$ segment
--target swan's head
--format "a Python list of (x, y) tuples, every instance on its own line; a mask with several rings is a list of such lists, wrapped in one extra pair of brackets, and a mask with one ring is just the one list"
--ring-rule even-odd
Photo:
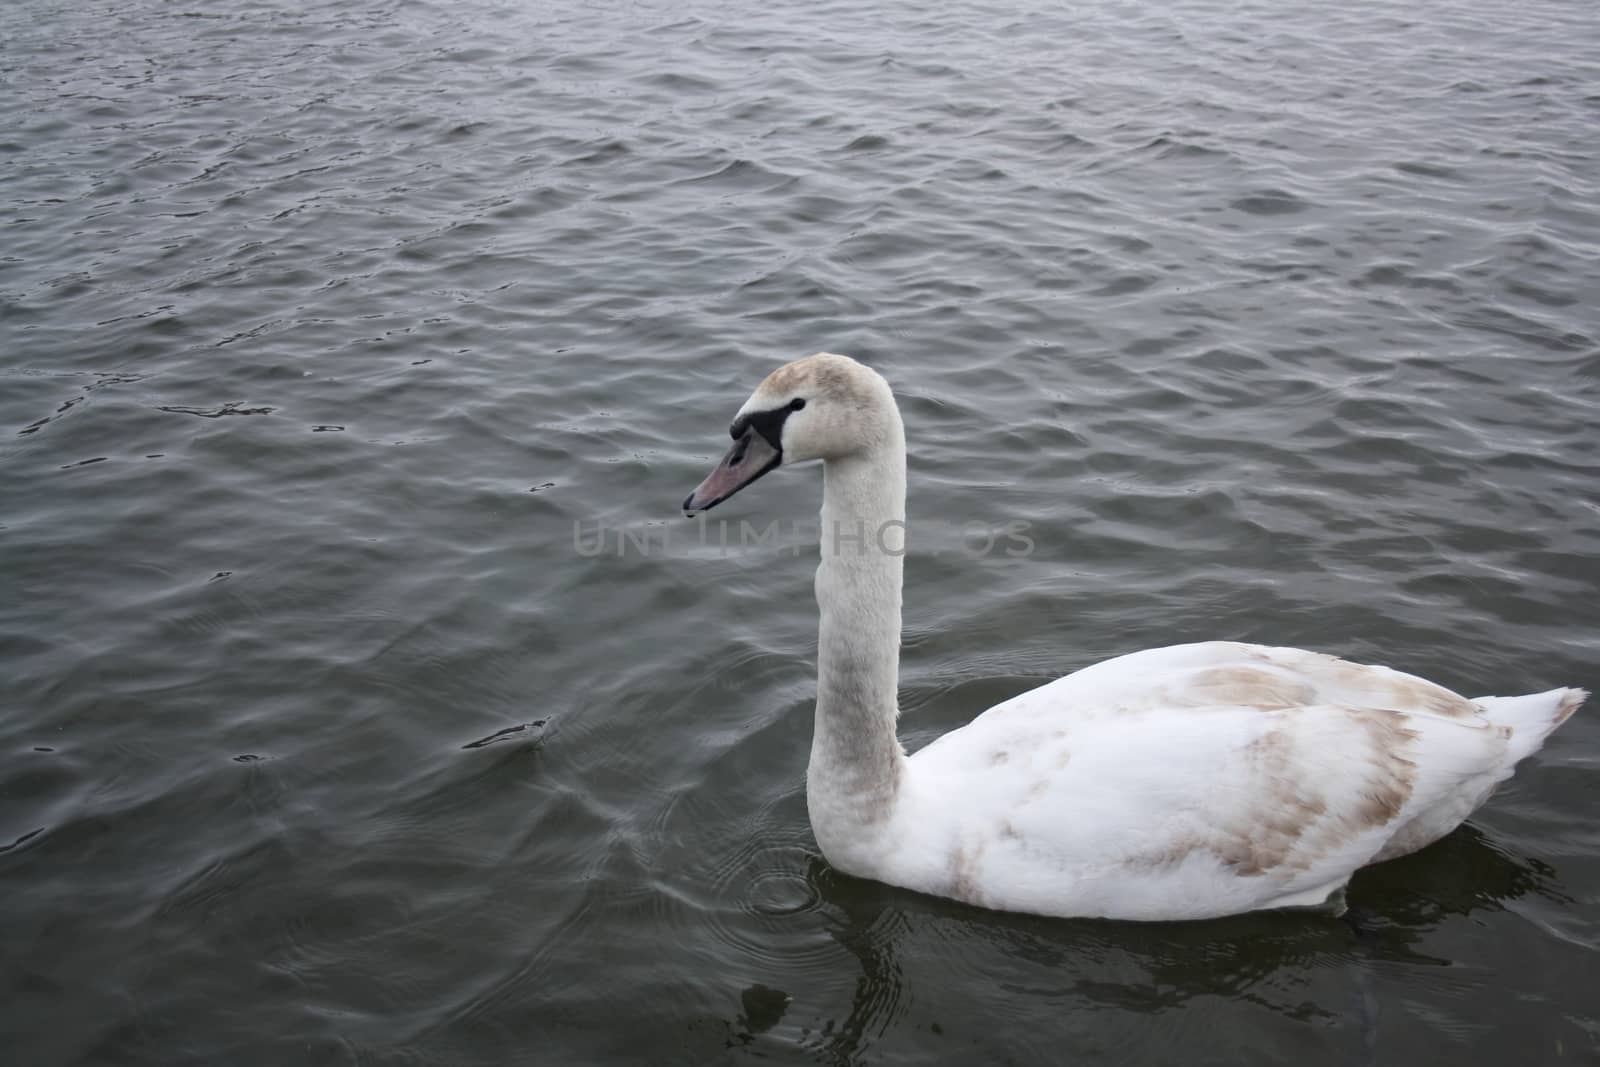
[(890, 387), (880, 375), (850, 357), (820, 352), (785, 365), (770, 373), (739, 410), (729, 429), (734, 445), (713, 471), (686, 499), (682, 508), (689, 513), (708, 510), (777, 467), (812, 460), (834, 460), (871, 451), (898, 437), (898, 415)]

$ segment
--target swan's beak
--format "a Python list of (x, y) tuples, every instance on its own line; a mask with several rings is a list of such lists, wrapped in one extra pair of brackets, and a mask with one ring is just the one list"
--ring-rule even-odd
[(751, 427), (747, 427), (722, 461), (684, 501), (683, 508), (685, 512), (707, 511), (781, 464), (782, 453)]

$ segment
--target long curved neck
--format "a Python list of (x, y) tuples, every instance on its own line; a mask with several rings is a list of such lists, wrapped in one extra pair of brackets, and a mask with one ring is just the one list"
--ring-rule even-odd
[(808, 775), (808, 807), (820, 847), (836, 866), (851, 867), (845, 854), (891, 815), (905, 769), (905, 755), (896, 738), (898, 665), (900, 644), (906, 473), (903, 429), (897, 412), (890, 406), (883, 435), (875, 449), (849, 458), (826, 461), (821, 519), (821, 560), (815, 581), (820, 613), (816, 721)]

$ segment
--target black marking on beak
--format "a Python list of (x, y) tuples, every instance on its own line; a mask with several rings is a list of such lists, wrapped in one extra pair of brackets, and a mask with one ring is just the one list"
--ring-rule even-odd
[(701, 485), (684, 500), (683, 511), (690, 512), (708, 510), (783, 463), (782, 428), (789, 415), (805, 406), (805, 400), (798, 398), (781, 408), (762, 412), (754, 412), (736, 419), (728, 430), (735, 443), (723, 460)]
[(759, 412), (754, 412), (736, 419), (730, 427), (730, 436), (737, 440), (744, 435), (745, 431), (752, 429), (768, 442), (773, 448), (781, 450), (782, 428), (791, 413), (804, 407), (806, 402), (802, 399), (798, 398), (781, 408)]

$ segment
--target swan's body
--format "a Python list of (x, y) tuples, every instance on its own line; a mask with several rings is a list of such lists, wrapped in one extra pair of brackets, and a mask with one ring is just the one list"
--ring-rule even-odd
[(881, 377), (847, 357), (821, 354), (782, 367), (762, 383), (734, 420), (734, 450), (684, 504), (691, 511), (713, 506), (782, 463), (822, 458), (825, 475), (816, 593), (821, 613), (816, 721), (807, 785), (808, 808), (818, 843), (828, 862), (848, 873), (993, 908), (1042, 914), (1154, 920), (1209, 917), (1275, 907), (1334, 905), (1355, 869), (1421, 848), (1455, 828), (1584, 701), (1582, 690), (1470, 700), (1417, 677), (1300, 650), (1218, 642), (1153, 649), (1102, 662), (1006, 701), (907, 758), (896, 737), (905, 481), (905, 439), (894, 397)]

